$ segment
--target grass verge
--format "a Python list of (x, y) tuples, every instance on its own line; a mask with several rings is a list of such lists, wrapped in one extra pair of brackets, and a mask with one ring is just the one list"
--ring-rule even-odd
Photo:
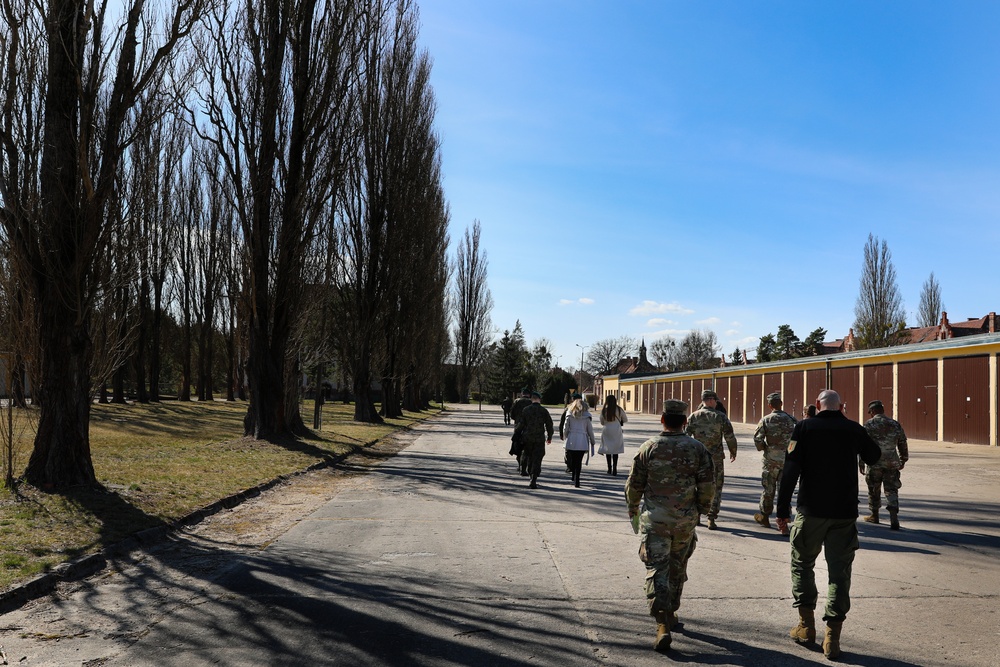
[[(95, 552), (140, 531), (174, 521), (199, 508), (282, 475), (301, 470), (324, 459), (370, 443), (438, 413), (434, 410), (422, 413), (409, 413), (378, 426), (353, 422), (353, 406), (330, 402), (324, 406), (323, 427), (314, 438), (285, 442), (260, 441), (241, 437), (246, 404), (218, 402), (168, 402), (145, 405), (93, 405), (90, 430), (92, 457), (98, 479), (108, 492), (80, 489), (58, 494), (44, 493), (22, 484), (19, 498), (0, 488), (0, 591), (69, 560)], [(26, 462), (34, 433), (23, 428), (17, 446), (20, 461)], [(312, 424), (312, 403), (303, 406), (303, 419)]]

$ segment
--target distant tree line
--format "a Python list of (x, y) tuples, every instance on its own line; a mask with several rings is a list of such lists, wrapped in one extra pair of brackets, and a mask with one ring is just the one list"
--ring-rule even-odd
[[(248, 398), (245, 433), (262, 439), (300, 433), (299, 388), (304, 373), (316, 384), (332, 371), (350, 384), (356, 419), (371, 422), (425, 406), (441, 386), (443, 361), (450, 355), (448, 206), (443, 192), (430, 56), (418, 47), (418, 15), (413, 0), (329, 0), (124, 2), (120, 10), (79, 0), (11, 0), (0, 5), (0, 257), (5, 279), (0, 286), (2, 348), (11, 358), (11, 395), (22, 399), (29, 379), (38, 413), (37, 431), (25, 478), (43, 489), (94, 483), (88, 428), (91, 399), (157, 401), (169, 394), (180, 399)], [(378, 409), (370, 390), (376, 380), (383, 388)]]

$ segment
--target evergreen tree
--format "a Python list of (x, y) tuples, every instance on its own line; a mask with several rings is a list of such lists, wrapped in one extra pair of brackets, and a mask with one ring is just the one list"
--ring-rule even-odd
[(757, 349), (757, 362), (759, 363), (771, 361), (777, 359), (777, 346), (774, 335), (770, 333), (761, 337)]
[(790, 325), (784, 324), (779, 326), (775, 339), (776, 359), (792, 359), (801, 356), (800, 344), (800, 340), (795, 334)]

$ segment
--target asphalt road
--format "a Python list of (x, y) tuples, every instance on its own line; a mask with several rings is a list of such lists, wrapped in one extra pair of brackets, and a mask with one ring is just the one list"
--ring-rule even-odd
[[(641, 592), (645, 573), (625, 511), (623, 487), (636, 446), (660, 429), (652, 417), (632, 416), (626, 427), (627, 450), (616, 477), (608, 476), (601, 456), (584, 469), (581, 489), (572, 488), (557, 439), (546, 456), (538, 490), (530, 490), (507, 453), (510, 432), (496, 407), (459, 406), (421, 428), (410, 447), (369, 474), (351, 479), (332, 500), (260, 551), (233, 551), (223, 568), (199, 573), (197, 557), (145, 569), (143, 576), (109, 570), (69, 595), (0, 617), (0, 642), (13, 665), (428, 665), (660, 665), (671, 662), (704, 665), (828, 665), (819, 648), (798, 647), (786, 635), (798, 616), (791, 607), (787, 539), (752, 522), (760, 489), (760, 455), (752, 447), (751, 428), (737, 425), (740, 447), (737, 462), (729, 464), (718, 531), (700, 530), (671, 651), (663, 656), (650, 649), (655, 629)], [(1000, 452), (985, 447), (913, 442), (900, 493), (902, 530), (859, 523), (862, 547), (854, 564), (852, 612), (844, 626), (842, 664), (876, 667), (929, 666), (993, 667), (1000, 663)], [(62, 629), (55, 641), (37, 619), (57, 619)], [(817, 566), (817, 581), (826, 580), (822, 560)]]

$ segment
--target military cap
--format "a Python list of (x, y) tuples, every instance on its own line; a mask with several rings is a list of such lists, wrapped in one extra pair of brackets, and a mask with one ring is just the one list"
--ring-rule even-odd
[(876, 409), (880, 410), (884, 409), (882, 401), (877, 399), (869, 402), (867, 408), (869, 412)]
[(576, 392), (572, 394), (571, 398), (575, 400), (576, 399), (582, 399), (582, 395), (580, 393)]
[(710, 389), (707, 389), (702, 392), (701, 396), (701, 400), (714, 399), (718, 400), (718, 396), (716, 392)]
[(766, 396), (768, 403), (777, 402), (781, 402), (782, 400), (780, 392), (772, 392)]
[(529, 396), (531, 392), (527, 387), (525, 387), (521, 389), (521, 395), (524, 396)]
[(537, 391), (531, 391), (530, 393), (532, 398), (541, 398), (541, 393)]
[(666, 399), (663, 404), (663, 414), (672, 414), (687, 415), (688, 405), (684, 401), (676, 399)]

